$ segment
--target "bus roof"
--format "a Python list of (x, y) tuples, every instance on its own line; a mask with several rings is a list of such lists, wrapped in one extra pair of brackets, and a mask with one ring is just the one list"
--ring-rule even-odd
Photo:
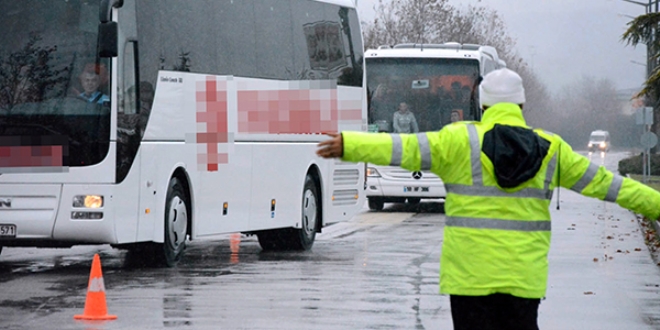
[(344, 7), (351, 8), (355, 8), (356, 6), (356, 0), (318, 0), (316, 1), (323, 2), (324, 2), (337, 5)]
[(449, 42), (442, 44), (400, 44), (392, 46), (387, 45), (378, 47), (378, 49), (368, 49), (365, 53), (365, 58), (385, 58), (392, 57), (399, 58), (403, 57), (420, 58), (435, 58), (439, 57), (446, 58), (460, 58), (473, 57), (478, 60), (482, 54), (490, 57), (496, 61), (500, 61), (496, 49), (490, 46), (477, 45), (473, 44), (464, 44)]

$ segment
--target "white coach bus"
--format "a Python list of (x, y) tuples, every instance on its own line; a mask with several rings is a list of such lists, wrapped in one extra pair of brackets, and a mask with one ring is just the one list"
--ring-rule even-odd
[(81, 244), (111, 244), (116, 247), (144, 251), (171, 267), (177, 263), (189, 239), (211, 238), (234, 232), (256, 235), (263, 249), (305, 250), (311, 248), (317, 232), (330, 223), (348, 220), (365, 205), (365, 165), (324, 160), (315, 156), (316, 144), (326, 138), (322, 133), (366, 129), (366, 91), (364, 87), (363, 48), (359, 21), (353, 0), (218, 0), (214, 1), (148, 0), (0, 0), (0, 166), (0, 246), (68, 247)]
[[(471, 44), (446, 43), (442, 44), (401, 44), (393, 46), (382, 46), (377, 49), (370, 49), (365, 52), (365, 63), (367, 75), (368, 101), (368, 122), (370, 131), (394, 133), (413, 133), (439, 130), (451, 122), (465, 120), (480, 120), (482, 111), (479, 105), (478, 85), (482, 76), (491, 71), (505, 66), (494, 47)], [(429, 171), (410, 172), (399, 167), (368, 165), (367, 193), (369, 209), (382, 210), (385, 202), (418, 204), (422, 199), (432, 199), (443, 198), (447, 195), (443, 183), (438, 177)]]

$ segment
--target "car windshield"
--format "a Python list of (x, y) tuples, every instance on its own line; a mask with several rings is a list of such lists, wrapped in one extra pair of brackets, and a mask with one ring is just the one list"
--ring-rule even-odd
[[(62, 151), (61, 159), (46, 163), (59, 166), (82, 166), (95, 164), (101, 161), (107, 153), (109, 143), (110, 107), (110, 61), (97, 60), (96, 49), (99, 17), (99, 1), (81, 0), (20, 0), (0, 0), (0, 17), (3, 27), (0, 31), (0, 120), (0, 148), (20, 147), (34, 153), (34, 148), (51, 147)], [(19, 161), (14, 158), (11, 164), (0, 163), (2, 167), (38, 166), (27, 160)]]

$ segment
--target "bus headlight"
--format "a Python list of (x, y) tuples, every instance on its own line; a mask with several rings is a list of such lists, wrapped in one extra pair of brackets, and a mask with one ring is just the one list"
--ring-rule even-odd
[(606, 143), (605, 142), (601, 142), (600, 144), (600, 148), (605, 148), (606, 147)]
[(99, 195), (77, 195), (79, 196), (74, 196), (73, 201), (73, 207), (80, 208), (89, 208), (91, 209), (102, 208), (104, 204), (104, 200), (103, 196)]
[(381, 177), (379, 173), (375, 168), (369, 167), (367, 169), (367, 176), (370, 177)]

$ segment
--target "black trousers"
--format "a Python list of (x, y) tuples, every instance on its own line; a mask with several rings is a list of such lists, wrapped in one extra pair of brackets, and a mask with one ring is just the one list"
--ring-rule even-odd
[(454, 327), (454, 330), (538, 330), (537, 318), (540, 299), (533, 299), (521, 298), (506, 294), (495, 294), (486, 296), (462, 296), (450, 295), (451, 310)]

